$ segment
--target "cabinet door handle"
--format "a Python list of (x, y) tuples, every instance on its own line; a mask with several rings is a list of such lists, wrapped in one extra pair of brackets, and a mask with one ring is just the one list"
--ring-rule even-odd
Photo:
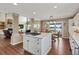
[(72, 43), (74, 43), (73, 41)]
[(39, 44), (38, 42), (37, 44)]
[(75, 49), (78, 49), (76, 46)]
[(39, 41), (39, 39), (36, 40)]
[(26, 41), (29, 42), (29, 40)]
[(36, 51), (39, 52), (39, 50)]

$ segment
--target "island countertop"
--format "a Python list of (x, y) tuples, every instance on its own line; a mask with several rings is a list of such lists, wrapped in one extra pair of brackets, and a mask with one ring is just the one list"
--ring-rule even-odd
[(42, 33), (38, 35), (37, 35), (25, 34), (23, 35), (30, 37), (42, 38), (43, 38), (47, 36), (53, 34), (51, 33)]

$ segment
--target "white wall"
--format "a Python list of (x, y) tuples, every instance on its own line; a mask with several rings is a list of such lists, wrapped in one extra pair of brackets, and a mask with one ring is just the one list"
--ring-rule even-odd
[(69, 32), (68, 25), (69, 27), (68, 23), (68, 19), (64, 19), (63, 24), (63, 38), (68, 38), (69, 36)]

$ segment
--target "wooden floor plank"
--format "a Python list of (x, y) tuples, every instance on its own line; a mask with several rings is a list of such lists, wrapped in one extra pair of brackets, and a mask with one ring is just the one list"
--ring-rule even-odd
[(71, 55), (70, 47), (69, 40), (67, 39), (63, 39), (59, 38), (61, 39), (55, 39), (56, 41), (52, 43), (52, 49), (49, 53), (49, 55)]
[[(10, 39), (4, 39), (0, 38), (0, 55), (31, 55), (27, 52), (24, 52), (23, 45), (23, 43), (13, 46), (10, 44)], [(56, 41), (54, 42), (52, 42), (52, 48), (50, 52), (49, 51), (48, 55), (71, 55), (70, 47), (69, 42), (69, 40), (67, 39), (63, 39), (59, 38), (61, 39), (56, 39)]]

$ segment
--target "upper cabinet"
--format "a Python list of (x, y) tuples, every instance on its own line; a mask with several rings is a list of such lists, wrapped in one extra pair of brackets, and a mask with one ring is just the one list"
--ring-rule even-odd
[(77, 29), (77, 33), (79, 30), (79, 13), (77, 13), (77, 14), (73, 19), (69, 19), (69, 32), (71, 35), (74, 31), (75, 33)]
[(73, 22), (75, 26), (79, 26), (79, 12), (74, 18)]

